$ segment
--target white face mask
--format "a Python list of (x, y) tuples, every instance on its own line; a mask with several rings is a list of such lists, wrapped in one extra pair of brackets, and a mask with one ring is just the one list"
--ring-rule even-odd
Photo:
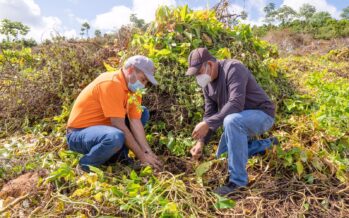
[(208, 65), (206, 65), (206, 72), (203, 74), (199, 74), (201, 75), (196, 76), (197, 84), (198, 82), (199, 86), (203, 88), (207, 86), (212, 80), (211, 76), (207, 74), (208, 70)]

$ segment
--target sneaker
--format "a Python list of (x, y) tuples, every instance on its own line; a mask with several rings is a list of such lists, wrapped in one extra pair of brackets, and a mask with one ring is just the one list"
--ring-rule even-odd
[(216, 188), (213, 192), (221, 196), (224, 196), (234, 192), (235, 191), (239, 188), (239, 186), (232, 182), (228, 182), (228, 183), (220, 187)]
[(85, 172), (90, 173), (91, 171), (88, 165), (83, 165), (79, 164), (80, 169)]

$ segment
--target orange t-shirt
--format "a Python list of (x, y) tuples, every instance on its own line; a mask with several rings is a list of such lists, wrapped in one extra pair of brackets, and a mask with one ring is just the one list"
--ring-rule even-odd
[(122, 71), (118, 72), (112, 73), (104, 73), (99, 76), (92, 82), (88, 86), (84, 88), (77, 98), (70, 114), (67, 127), (76, 128), (83, 128), (98, 125), (107, 125), (111, 126), (111, 122), (110, 118), (114, 117), (119, 118), (125, 118), (126, 114), (131, 119), (141, 119), (141, 111), (139, 107), (141, 100), (139, 97), (139, 106), (134, 103), (130, 104), (128, 102), (129, 91)]

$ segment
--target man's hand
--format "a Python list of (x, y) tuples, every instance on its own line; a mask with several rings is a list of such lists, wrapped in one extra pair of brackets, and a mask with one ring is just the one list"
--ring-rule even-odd
[(191, 154), (194, 160), (198, 160), (202, 155), (203, 147), (204, 147), (204, 143), (202, 141), (198, 141), (195, 145), (190, 151)]
[(199, 123), (198, 123), (194, 129), (192, 133), (192, 137), (197, 140), (201, 139), (206, 136), (209, 130), (209, 128), (208, 124), (204, 121), (203, 121)]
[(163, 165), (162, 163), (156, 155), (152, 153), (144, 153), (144, 155), (143, 156), (139, 158), (142, 163), (145, 164), (149, 165), (155, 169), (156, 170), (161, 170), (161, 169)]

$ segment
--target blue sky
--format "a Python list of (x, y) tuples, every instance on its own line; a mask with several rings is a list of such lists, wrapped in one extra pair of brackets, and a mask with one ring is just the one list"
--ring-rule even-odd
[[(0, 19), (7, 18), (13, 20), (20, 21), (32, 28), (29, 37), (34, 37), (37, 41), (41, 41), (54, 35), (60, 34), (69, 37), (79, 37), (80, 29), (82, 22), (88, 22), (91, 26), (91, 36), (95, 29), (100, 29), (103, 33), (114, 31), (129, 22), (129, 14), (134, 13), (140, 18), (150, 21), (154, 18), (154, 12), (159, 5), (163, 5), (178, 6), (188, 4), (191, 9), (204, 9), (208, 6), (210, 8), (220, 1), (218, 0), (128, 0), (65, 0), (0, 0)], [(238, 12), (244, 10), (249, 14), (246, 23), (259, 25), (263, 23), (264, 14), (262, 9), (270, 2), (274, 2), (277, 6), (286, 5), (290, 6), (296, 10), (304, 3), (308, 3), (314, 5), (318, 11), (327, 11), (334, 17), (338, 19), (341, 12), (345, 7), (349, 6), (349, 0), (244, 0), (230, 0), (231, 5), (231, 10)]]

